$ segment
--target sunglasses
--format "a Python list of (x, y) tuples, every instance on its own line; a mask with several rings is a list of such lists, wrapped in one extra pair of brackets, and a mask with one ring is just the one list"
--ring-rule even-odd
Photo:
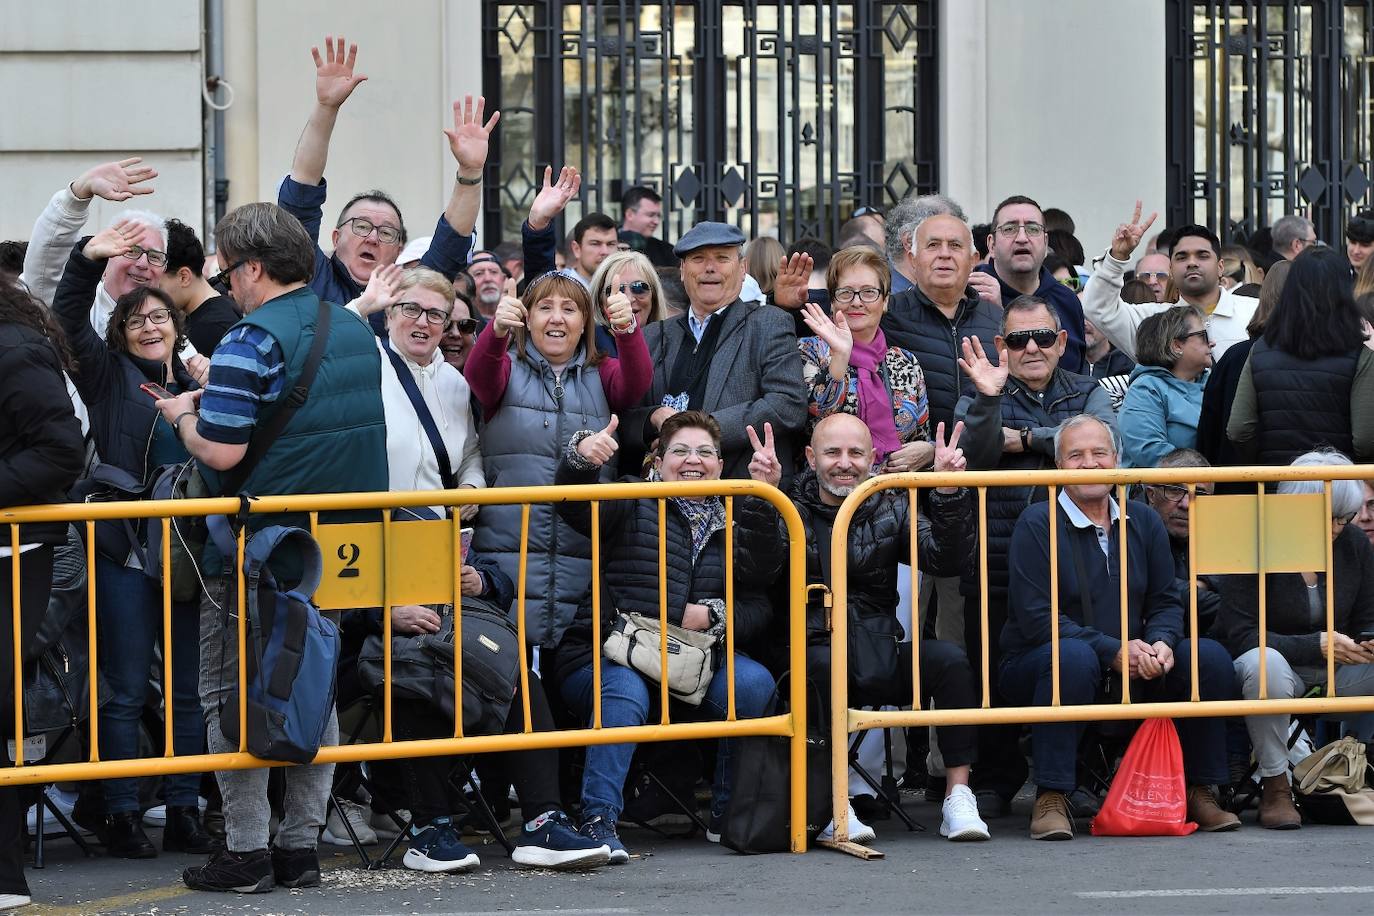
[(478, 324), (477, 319), (467, 318), (453, 320), (448, 327), (448, 331), (455, 331), (460, 334), (471, 334), (476, 331)]
[(1204, 339), (1204, 340), (1208, 338), (1208, 331), (1204, 328), (1183, 334), (1175, 338), (1180, 341), (1185, 341), (1194, 337), (1199, 337)]
[(230, 289), (230, 279), (233, 272), (248, 262), (244, 259), (235, 262), (223, 270), (211, 277), (208, 282), (212, 287), (227, 294)]
[(882, 217), (885, 215), (883, 209), (877, 207), (863, 206), (853, 211), (850, 218), (856, 218), (864, 216), (871, 215)]
[[(620, 284), (618, 291), (622, 293), (628, 293), (632, 295), (639, 296), (647, 295), (650, 290), (650, 286), (646, 281), (638, 280), (625, 284)], [(603, 293), (609, 297), (615, 288), (614, 286), (606, 286)]]
[(1024, 350), (1032, 339), (1040, 349), (1046, 349), (1054, 345), (1058, 338), (1059, 332), (1046, 328), (1015, 331), (1005, 335), (1004, 341), (1009, 350), (1018, 351)]
[(1081, 276), (1075, 272), (1057, 280), (1060, 284), (1076, 292), (1082, 289), (1083, 283)]

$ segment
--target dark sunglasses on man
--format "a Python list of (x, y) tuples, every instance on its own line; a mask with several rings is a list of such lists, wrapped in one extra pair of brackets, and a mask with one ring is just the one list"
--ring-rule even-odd
[(460, 319), (455, 319), (448, 325), (447, 330), (461, 334), (466, 335), (474, 333), (477, 329), (478, 323), (475, 319), (469, 318), (462, 318)]
[(1059, 332), (1046, 328), (1028, 330), (1018, 330), (1005, 335), (1004, 340), (1009, 350), (1018, 351), (1024, 350), (1033, 339), (1039, 349), (1047, 349), (1054, 345), (1058, 338)]

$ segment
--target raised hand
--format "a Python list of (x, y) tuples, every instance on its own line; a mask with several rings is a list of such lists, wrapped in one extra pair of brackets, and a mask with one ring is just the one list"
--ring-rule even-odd
[(608, 424), (604, 429), (582, 439), (576, 447), (578, 453), (586, 460), (600, 466), (606, 464), (618, 449), (618, 443), (615, 437), (615, 431), (618, 426), (618, 416), (613, 414)]
[(941, 421), (937, 426), (936, 436), (934, 441), (935, 449), (935, 455), (932, 470), (936, 472), (961, 472), (966, 470), (967, 462), (962, 450), (957, 446), (964, 429), (964, 423), (960, 420), (955, 425), (948, 441), (945, 441), (945, 424)]
[(783, 308), (795, 310), (802, 307), (807, 301), (810, 278), (813, 268), (813, 259), (809, 254), (795, 253), (789, 258), (783, 258), (774, 283), (773, 304)]
[(617, 291), (607, 298), (604, 308), (605, 316), (608, 323), (613, 330), (619, 332), (628, 331), (634, 322), (634, 314), (631, 302), (627, 295)]
[(91, 260), (101, 260), (120, 256), (127, 252), (135, 245), (143, 230), (143, 226), (128, 219), (122, 219), (92, 237), (83, 248), (82, 255)]
[(1141, 225), (1142, 201), (1136, 200), (1133, 215), (1130, 223), (1120, 224), (1113, 235), (1110, 248), (1111, 255), (1118, 260), (1128, 260), (1157, 217), (1157, 212), (1153, 212), (1145, 222)]
[(751, 479), (777, 487), (781, 479), (782, 467), (775, 450), (772, 423), (764, 422), (764, 437), (761, 442), (752, 425), (745, 427), (754, 453), (748, 469)]
[(980, 300), (987, 302), (999, 308), (1003, 308), (1003, 298), (999, 281), (990, 274), (980, 271), (973, 271), (969, 276), (968, 285), (974, 288), (978, 295)]
[(367, 289), (363, 290), (363, 294), (349, 304), (358, 310), (358, 314), (364, 317), (391, 307), (401, 298), (401, 274), (405, 272), (405, 268), (398, 264), (388, 264), (374, 270), (367, 282)]
[(505, 338), (511, 329), (524, 326), (526, 322), (527, 311), (523, 303), (516, 295), (516, 284), (514, 278), (508, 278), (505, 282), (502, 298), (497, 307), (492, 319), (493, 331), (498, 338)]
[(986, 396), (999, 396), (1002, 392), (1009, 374), (1008, 352), (1005, 347), (998, 350), (998, 364), (994, 365), (987, 358), (980, 339), (976, 337), (963, 337), (961, 346), (963, 355), (958, 361), (958, 365), (974, 384), (977, 391)]
[(346, 45), (345, 40), (342, 36), (336, 39), (326, 35), (324, 59), (317, 47), (312, 47), (311, 51), (316, 69), (316, 91), (318, 104), (325, 107), (337, 109), (346, 101), (357, 86), (368, 78), (365, 74), (354, 74), (357, 52), (357, 44)]
[(125, 201), (134, 196), (152, 194), (155, 190), (150, 186), (139, 186), (157, 177), (158, 173), (152, 167), (141, 165), (141, 157), (132, 158), (100, 164), (85, 172), (71, 183), (71, 189), (74, 195), (83, 200), (98, 196), (106, 200), (117, 202)]
[(531, 229), (539, 231), (547, 227), (565, 208), (570, 201), (578, 195), (581, 182), (580, 174), (576, 168), (569, 166), (562, 166), (556, 183), (552, 181), (552, 166), (545, 166), (543, 187), (533, 201), (528, 216), (528, 221)]
[(465, 177), (478, 177), (486, 162), (490, 134), (500, 119), (500, 112), (496, 111), (483, 123), (485, 100), (483, 96), (478, 96), (474, 105), (473, 95), (468, 94), (462, 101), (453, 102), (453, 129), (443, 131), (448, 139), (451, 151), (461, 170), (476, 173)]
[(853, 347), (853, 335), (843, 311), (837, 305), (829, 318), (815, 303), (804, 303), (803, 320), (816, 336), (826, 343), (830, 350), (830, 365), (829, 370), (832, 378), (840, 378), (846, 374)]

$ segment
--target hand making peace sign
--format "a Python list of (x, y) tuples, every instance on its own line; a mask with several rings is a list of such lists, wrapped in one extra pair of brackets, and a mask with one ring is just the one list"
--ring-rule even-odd
[(764, 437), (761, 443), (753, 427), (747, 426), (746, 431), (754, 451), (754, 455), (748, 467), (750, 477), (757, 481), (767, 483), (776, 487), (781, 480), (782, 468), (775, 451), (773, 430), (770, 422), (764, 422)]

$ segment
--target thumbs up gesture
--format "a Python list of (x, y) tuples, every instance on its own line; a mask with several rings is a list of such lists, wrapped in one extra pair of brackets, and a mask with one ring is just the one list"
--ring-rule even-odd
[(618, 449), (618, 443), (615, 437), (615, 432), (618, 425), (618, 417), (613, 414), (607, 426), (601, 430), (583, 438), (576, 446), (577, 451), (582, 458), (599, 466), (603, 465), (613, 457)]
[(505, 338), (511, 329), (524, 326), (526, 322), (527, 311), (523, 303), (516, 295), (516, 284), (514, 279), (508, 278), (505, 282), (503, 296), (498, 305), (493, 317), (493, 330), (497, 337)]

